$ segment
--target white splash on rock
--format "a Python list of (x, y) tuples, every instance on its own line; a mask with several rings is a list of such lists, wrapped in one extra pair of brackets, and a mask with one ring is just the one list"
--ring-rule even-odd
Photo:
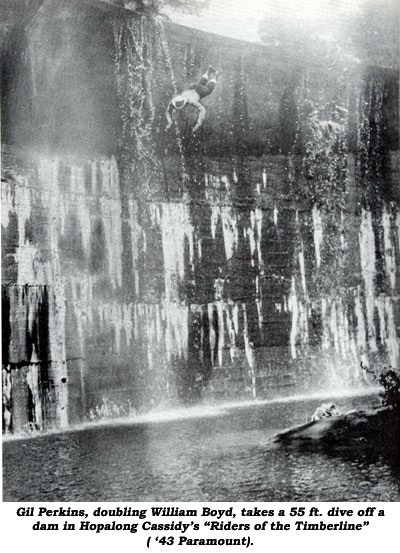
[(185, 204), (181, 203), (161, 203), (161, 228), (164, 268), (165, 296), (167, 301), (180, 301), (179, 292), (179, 283), (183, 281), (185, 274), (185, 241), (188, 247), (189, 259), (189, 263), (193, 265), (194, 245), (194, 229), (190, 217), (189, 207)]
[(7, 229), (9, 224), (9, 217), (10, 213), (15, 213), (15, 195), (16, 197), (15, 188), (15, 183), (7, 181), (1, 181), (1, 226), (5, 229)]
[(273, 217), (274, 225), (277, 226), (278, 224), (278, 218), (279, 212), (275, 204), (274, 206), (273, 213)]
[(262, 175), (263, 188), (265, 189), (267, 185), (267, 173), (265, 168), (263, 168)]
[(33, 345), (31, 358), (28, 368), (26, 377), (26, 381), (30, 391), (33, 405), (34, 417), (35, 424), (38, 429), (43, 429), (43, 418), (42, 414), (44, 410), (44, 406), (42, 400), (42, 396), (40, 388), (39, 361), (38, 357), (36, 352), (35, 345)]
[(262, 298), (260, 297), (255, 299), (256, 306), (257, 310), (258, 320), (258, 326), (260, 331), (262, 331), (263, 327), (263, 322), (262, 303)]
[(189, 307), (183, 303), (173, 302), (166, 300), (164, 304), (164, 308), (166, 321), (166, 353), (168, 359), (177, 358), (187, 359), (188, 351), (188, 333), (189, 329), (188, 324)]
[(211, 235), (215, 241), (216, 235), (216, 231), (219, 220), (221, 220), (223, 235), (225, 253), (227, 261), (233, 257), (233, 256), (238, 244), (238, 232), (236, 215), (232, 207), (228, 205), (221, 205), (215, 204), (211, 206)]

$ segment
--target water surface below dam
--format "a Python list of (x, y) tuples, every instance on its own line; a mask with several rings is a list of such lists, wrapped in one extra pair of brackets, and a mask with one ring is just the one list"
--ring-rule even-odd
[[(302, 451), (288, 447), (279, 448), (268, 443), (268, 438), (283, 429), (307, 421), (322, 399), (298, 398), (290, 401), (277, 401), (191, 410), (184, 416), (154, 419), (140, 422), (118, 422), (29, 438), (5, 440), (3, 444), (3, 500), (8, 501), (371, 501), (400, 501), (398, 467), (385, 452), (369, 452), (342, 448), (331, 451)], [(361, 407), (378, 400), (376, 396), (339, 397), (336, 401), (342, 410)]]

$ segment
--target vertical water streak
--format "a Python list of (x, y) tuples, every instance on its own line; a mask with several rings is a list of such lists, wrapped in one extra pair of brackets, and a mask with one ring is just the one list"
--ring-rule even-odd
[(221, 299), (215, 302), (217, 312), (218, 320), (218, 363), (221, 368), (223, 365), (223, 353), (225, 345), (225, 336), (224, 313), (224, 307), (225, 309), (224, 303)]
[(303, 292), (305, 298), (307, 298), (307, 291), (306, 274), (305, 270), (304, 249), (304, 244), (302, 240), (301, 240), (299, 252), (299, 263), (301, 279)]
[(194, 245), (194, 229), (190, 218), (190, 214), (188, 206), (182, 203), (161, 203), (161, 228), (164, 268), (165, 296), (167, 300), (176, 301), (180, 301), (179, 284), (183, 281), (185, 274), (185, 240), (189, 248), (189, 263), (193, 265)]
[(258, 266), (261, 267), (262, 265), (261, 240), (262, 242), (262, 226), (263, 212), (261, 207), (257, 207), (251, 211), (251, 224), (255, 242), (258, 259)]
[(320, 266), (321, 260), (321, 246), (323, 242), (323, 230), (321, 213), (315, 203), (312, 210), (313, 223), (314, 233), (313, 232), (314, 238), (315, 254), (316, 258), (317, 268)]
[(188, 327), (189, 307), (183, 303), (174, 302), (167, 299), (164, 304), (166, 323), (166, 351), (168, 359), (179, 358), (187, 360), (188, 354)]
[[(178, 90), (174, 73), (169, 48), (168, 41), (166, 35), (164, 23), (162, 18), (156, 18), (155, 23), (156, 35), (159, 40), (161, 45), (161, 49), (164, 55), (165, 63), (168, 69), (175, 96), (178, 92)], [(186, 175), (185, 160), (183, 149), (182, 140), (178, 127), (174, 125), (177, 143), (179, 150), (181, 166), (182, 176)]]
[(292, 278), (291, 289), (288, 302), (288, 308), (292, 315), (291, 325), (290, 340), (291, 354), (293, 359), (297, 358), (296, 344), (296, 340), (298, 332), (298, 321), (299, 313), (295, 282), (295, 279), (293, 275)]
[[(15, 431), (33, 429), (40, 430), (44, 427), (43, 414), (46, 407), (44, 399), (45, 395), (42, 387), (41, 370), (46, 370), (48, 362), (47, 357), (39, 359), (38, 354), (38, 347), (42, 348), (41, 354), (45, 354), (42, 338), (45, 329), (41, 330), (41, 314), (48, 309), (46, 287), (39, 285), (16, 285), (8, 287), (10, 333), (7, 353), (10, 361), (10, 376), (4, 375), (9, 387), (5, 389), (6, 397), (7, 425)], [(22, 404), (28, 394), (30, 401), (26, 404)], [(17, 380), (12, 377), (19, 371)], [(18, 413), (25, 413), (23, 417), (18, 416)], [(31, 428), (26, 428), (25, 424), (29, 424)], [(25, 426), (20, 428), (19, 423)]]
[(121, 158), (129, 170), (134, 182), (145, 194), (150, 195), (157, 178), (161, 171), (160, 163), (155, 151), (154, 128), (155, 108), (152, 95), (154, 79), (153, 71), (154, 67), (153, 54), (148, 26), (153, 32), (155, 23), (151, 18), (142, 16), (115, 20), (113, 24), (114, 36), (114, 59), (117, 88), (121, 118), (122, 130), (119, 141), (121, 150)]
[(12, 372), (9, 366), (2, 368), (2, 395), (3, 417), (3, 433), (10, 433), (12, 430), (12, 391), (13, 389)]
[(76, 217), (78, 225), (78, 229), (82, 238), (82, 245), (84, 256), (88, 259), (90, 254), (91, 236), (91, 220), (88, 200), (86, 191), (84, 175), (84, 170), (82, 166), (72, 165), (71, 169), (70, 188), (69, 192), (65, 195), (61, 189), (63, 201), (62, 203), (65, 207), (65, 213), (61, 227), (63, 233), (65, 226), (65, 219), (72, 213)]
[(60, 428), (68, 428), (68, 402), (67, 369), (66, 342), (65, 330), (66, 300), (64, 290), (64, 284), (58, 282), (52, 288), (52, 293), (49, 297), (49, 333), (50, 337), (49, 342), (50, 347), (51, 369), (54, 376), (57, 397), (56, 401), (57, 415), (57, 426)]
[(367, 316), (368, 336), (368, 341), (371, 352), (377, 351), (376, 338), (376, 334), (374, 322), (375, 279), (376, 269), (376, 264), (375, 239), (372, 222), (372, 215), (370, 211), (366, 211), (363, 207), (362, 211), (359, 238), (362, 278), (364, 282), (364, 296)]
[(386, 343), (388, 351), (390, 365), (394, 367), (399, 367), (399, 353), (400, 347), (398, 334), (396, 328), (393, 302), (390, 297), (385, 297), (385, 320), (387, 320), (386, 335)]
[(15, 212), (15, 185), (11, 182), (6, 181), (2, 181), (1, 186), (1, 226), (5, 229), (7, 229), (9, 225), (9, 214)]
[(165, 301), (164, 305), (166, 320), (166, 345), (168, 358), (174, 356), (186, 359), (188, 346), (188, 327), (189, 307), (185, 302), (181, 287), (185, 277), (185, 244), (188, 248), (188, 263), (193, 269), (194, 251), (194, 229), (191, 222), (189, 209), (187, 205), (182, 203), (161, 203), (160, 218), (164, 271)]
[(274, 225), (277, 226), (278, 224), (278, 218), (279, 212), (275, 204), (274, 206), (273, 213), (273, 217)]
[(247, 315), (246, 306), (243, 302), (242, 306), (243, 314), (243, 326), (244, 324), (243, 333), (246, 357), (248, 362), (251, 383), (251, 393), (253, 398), (255, 399), (257, 394), (256, 385), (256, 379), (254, 361), (253, 345), (250, 341), (249, 337)]
[[(132, 198), (128, 198), (128, 211), (129, 217), (128, 221), (130, 230), (132, 259), (132, 266), (134, 274), (134, 284), (135, 294), (138, 295), (140, 290), (139, 273), (140, 240), (142, 233), (142, 228), (138, 221), (138, 206), (136, 201)], [(159, 212), (157, 221), (154, 221), (154, 211), (151, 211), (152, 215), (152, 223), (159, 224)], [(150, 204), (150, 206), (154, 208), (154, 204)]]
[(362, 295), (361, 286), (358, 286), (356, 295), (354, 301), (354, 305), (355, 313), (357, 324), (357, 345), (361, 360), (365, 363), (367, 363), (368, 342), (367, 339), (367, 330), (365, 324), (365, 319), (363, 309)]
[(234, 319), (234, 315), (233, 310), (236, 305), (231, 302), (225, 306), (226, 321), (229, 340), (229, 346), (230, 352), (231, 362), (233, 362), (236, 356), (236, 333)]
[(384, 253), (386, 269), (392, 291), (393, 292), (395, 291), (396, 281), (396, 268), (395, 249), (394, 245), (392, 241), (392, 226), (390, 214), (388, 210), (386, 204), (383, 209), (382, 216), (382, 221), (384, 244)]
[(113, 157), (111, 160), (103, 159), (100, 164), (102, 188), (100, 200), (101, 219), (103, 224), (105, 237), (108, 260), (108, 270), (110, 279), (113, 287), (121, 287), (122, 281), (122, 209), (118, 169), (116, 160)]
[(209, 339), (211, 355), (211, 361), (212, 365), (216, 365), (215, 353), (214, 355), (216, 343), (216, 334), (213, 321), (214, 321), (214, 304), (212, 303), (208, 303), (207, 307), (209, 324)]

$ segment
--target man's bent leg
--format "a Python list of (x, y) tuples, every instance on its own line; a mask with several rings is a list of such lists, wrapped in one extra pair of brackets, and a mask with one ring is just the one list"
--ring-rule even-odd
[(216, 72), (214, 68), (210, 65), (206, 71), (202, 76), (199, 82), (199, 84), (205, 86), (211, 80), (217, 79), (216, 78)]
[(208, 94), (211, 94), (215, 88), (216, 84), (216, 78), (210, 79), (207, 85), (208, 90), (209, 90)]
[(204, 98), (212, 93), (215, 88), (216, 84), (216, 79), (214, 76), (214, 78), (208, 81), (206, 85), (198, 85), (196, 86), (196, 90), (198, 93), (201, 99)]

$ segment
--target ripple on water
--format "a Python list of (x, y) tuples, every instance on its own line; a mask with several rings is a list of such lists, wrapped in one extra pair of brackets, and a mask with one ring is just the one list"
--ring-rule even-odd
[[(262, 402), (216, 410), (209, 416), (184, 417), (155, 422), (89, 427), (78, 431), (46, 435), (32, 439), (6, 441), (3, 445), (3, 495), (5, 501), (362, 501), (399, 501), (398, 465), (382, 453), (373, 454), (343, 449), (334, 451), (301, 451), (288, 447), (273, 447), (268, 444), (268, 437), (281, 430), (306, 419), (314, 410), (321, 400), (304, 398), (289, 402)], [(365, 404), (365, 398), (356, 397), (339, 400), (343, 408), (352, 408)]]

